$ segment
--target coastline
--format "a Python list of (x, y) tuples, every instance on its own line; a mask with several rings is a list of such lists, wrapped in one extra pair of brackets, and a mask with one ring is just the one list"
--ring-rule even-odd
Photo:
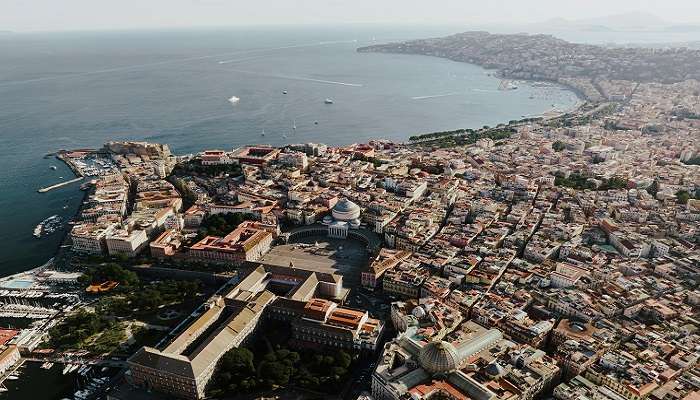
[[(589, 102), (581, 92), (570, 86), (556, 81), (519, 79), (511, 79), (518, 82), (524, 82), (528, 84), (535, 83), (544, 83), (561, 90), (567, 90), (574, 94), (578, 100), (571, 108), (551, 116), (545, 116), (549, 110), (544, 110), (539, 117), (549, 120), (558, 118), (566, 114), (575, 112)], [(7, 275), (0, 276), (0, 279), (5, 280), (15, 276), (19, 276), (39, 268), (45, 268), (50, 260), (54, 266), (56, 266), (56, 262), (62, 260), (62, 249), (69, 244), (69, 236), (70, 230), (66, 229), (61, 240), (58, 244), (56, 250), (48, 262), (39, 266)], [(72, 172), (76, 178), (85, 178), (84, 174), (77, 167), (66, 154), (73, 152), (94, 152), (98, 150), (85, 147), (71, 150), (61, 149), (53, 153), (55, 158), (61, 160)], [(79, 206), (73, 215), (72, 219), (66, 222), (69, 224), (76, 219), (83, 207), (83, 203), (90, 191), (83, 191), (82, 198)], [(450, 61), (466, 64), (470, 64), (482, 68), (487, 71), (495, 71), (493, 76), (500, 79), (510, 79), (502, 76), (498, 70), (490, 70), (480, 65), (471, 63), (466, 63), (455, 60)], [(415, 145), (406, 139), (406, 141), (398, 142), (404, 145)], [(406, 133), (407, 138), (415, 134), (421, 134), (420, 132)], [(376, 137), (381, 138), (381, 134)], [(442, 57), (435, 57), (440, 58), (449, 59)]]
[[(531, 83), (543, 83), (553, 85), (571, 92), (582, 102), (588, 102), (595, 103), (596, 101), (589, 98), (578, 88), (568, 83), (550, 79), (531, 79), (506, 75), (502, 70), (488, 67), (489, 66), (471, 62), (466, 62), (455, 58), (429, 54), (425, 54), (413, 52), (398, 52), (383, 50), (384, 49), (374, 50), (370, 46), (357, 48), (355, 52), (362, 53), (373, 53), (394, 54), (429, 57), (447, 60), (462, 64), (472, 65), (491, 72), (493, 77), (504, 80), (510, 80)], [(573, 109), (567, 111), (570, 112), (580, 107), (580, 104)]]

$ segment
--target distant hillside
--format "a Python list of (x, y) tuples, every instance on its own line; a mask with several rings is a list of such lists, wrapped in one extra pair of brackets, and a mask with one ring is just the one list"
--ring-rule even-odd
[(600, 17), (582, 19), (573, 21), (578, 24), (604, 26), (616, 30), (646, 29), (663, 27), (669, 25), (668, 22), (652, 14), (640, 12), (630, 12)]
[(519, 79), (551, 80), (556, 81), (575, 78), (600, 79), (615, 79), (642, 82), (648, 81), (664, 83), (673, 83), (691, 79), (700, 79), (700, 51), (696, 50), (671, 48), (653, 49), (634, 47), (616, 48), (570, 43), (549, 35), (537, 35), (517, 34), (513, 35), (493, 34), (486, 32), (467, 32), (445, 37), (371, 46), (357, 49), (361, 52), (378, 52), (418, 54), (442, 57), (457, 61), (472, 63), (491, 69), (499, 70), (501, 75), (508, 78)]

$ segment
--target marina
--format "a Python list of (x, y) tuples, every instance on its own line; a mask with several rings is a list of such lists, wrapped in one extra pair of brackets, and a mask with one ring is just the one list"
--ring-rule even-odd
[(63, 221), (61, 217), (57, 215), (54, 215), (47, 218), (37, 225), (34, 230), (33, 234), (36, 238), (40, 238), (44, 235), (48, 235), (53, 233), (57, 231), (61, 226)]

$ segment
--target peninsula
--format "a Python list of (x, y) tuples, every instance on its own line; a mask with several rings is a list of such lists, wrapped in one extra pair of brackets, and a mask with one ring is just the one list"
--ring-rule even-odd
[(472, 63), (498, 72), (503, 78), (550, 81), (560, 83), (575, 89), (590, 100), (597, 101), (604, 100), (619, 93), (607, 91), (606, 84), (616, 81), (674, 83), (700, 78), (700, 50), (681, 48), (652, 49), (633, 47), (612, 48), (585, 44), (575, 44), (547, 35), (512, 34), (508, 35), (476, 31), (457, 34), (445, 37), (377, 45), (359, 48), (358, 52), (379, 52), (426, 55), (447, 58), (455, 61)]

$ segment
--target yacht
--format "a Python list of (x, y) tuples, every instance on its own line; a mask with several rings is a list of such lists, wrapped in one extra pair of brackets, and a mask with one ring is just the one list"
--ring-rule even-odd
[(281, 93), (284, 94), (286, 95), (288, 93), (287, 90), (285, 90)]
[(332, 99), (328, 98), (326, 98), (324, 102), (326, 104), (332, 104), (335, 102)]

